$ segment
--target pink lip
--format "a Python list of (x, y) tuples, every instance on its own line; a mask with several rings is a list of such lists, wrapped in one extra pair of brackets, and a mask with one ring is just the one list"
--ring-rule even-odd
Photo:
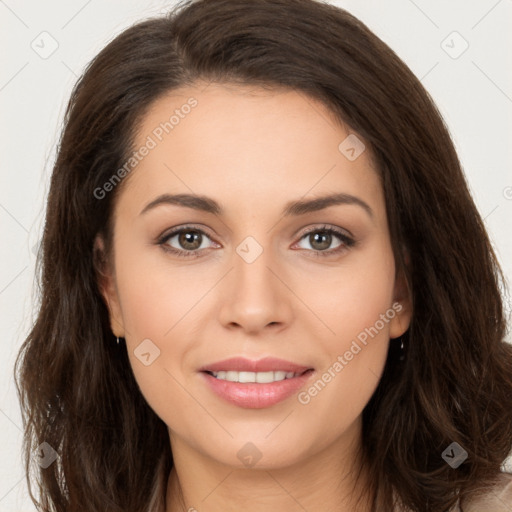
[(305, 366), (299, 365), (285, 360), (271, 357), (268, 357), (255, 361), (241, 357), (234, 357), (203, 366), (199, 371), (212, 371), (216, 372), (221, 371), (245, 371), (256, 372), (277, 371), (281, 371), (298, 373), (302, 373), (313, 368)]
[[(269, 357), (256, 361), (240, 357), (235, 357), (204, 366), (199, 370), (206, 383), (214, 393), (229, 402), (240, 407), (258, 409), (272, 406), (284, 400), (298, 391), (310, 378), (314, 372), (313, 368), (296, 364), (285, 360)], [(270, 383), (239, 383), (218, 379), (209, 373), (220, 371), (241, 371), (256, 372), (279, 371), (298, 373), (302, 374), (292, 378)]]
[(201, 374), (212, 391), (222, 398), (231, 403), (240, 407), (254, 409), (259, 409), (272, 406), (284, 400), (298, 391), (306, 382), (315, 371), (309, 371), (296, 377), (275, 382), (269, 383), (242, 383), (234, 382), (218, 379), (209, 373), (203, 372)]

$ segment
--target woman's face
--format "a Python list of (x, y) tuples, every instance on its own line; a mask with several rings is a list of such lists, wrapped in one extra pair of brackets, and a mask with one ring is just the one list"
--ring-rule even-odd
[[(409, 326), (410, 310), (402, 282), (397, 282), (381, 184), (361, 141), (338, 126), (323, 105), (298, 92), (210, 84), (179, 90), (155, 102), (142, 121), (135, 145), (137, 156), (124, 169), (131, 169), (116, 203), (114, 231), (114, 266), (109, 279), (102, 281), (102, 290), (109, 303), (113, 333), (125, 337), (130, 364), (141, 391), (156, 414), (168, 425), (174, 455), (189, 453), (229, 466), (285, 467), (331, 449), (351, 451), (358, 443), (362, 411), (375, 390), (384, 367), (389, 339), (401, 335)], [(215, 370), (229, 372), (215, 377), (203, 371), (220, 361)], [(245, 359), (246, 366), (221, 362), (234, 357)], [(255, 366), (263, 358), (277, 358), (284, 361)], [(338, 194), (338, 201), (317, 201)], [(182, 194), (183, 204), (169, 198)], [(237, 384), (231, 380), (257, 380)]]

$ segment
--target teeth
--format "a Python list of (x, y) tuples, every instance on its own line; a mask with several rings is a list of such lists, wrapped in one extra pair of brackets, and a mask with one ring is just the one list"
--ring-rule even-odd
[(242, 372), (232, 371), (220, 371), (218, 372), (211, 372), (216, 378), (233, 382), (246, 383), (269, 383), (292, 378), (301, 375), (300, 373), (288, 372), (280, 371), (256, 372), (240, 371)]

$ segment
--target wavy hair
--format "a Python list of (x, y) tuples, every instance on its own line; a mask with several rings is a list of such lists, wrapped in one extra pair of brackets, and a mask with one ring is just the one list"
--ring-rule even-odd
[[(396, 342), (404, 344), (405, 359), (400, 361), (395, 340), (391, 342), (383, 376), (363, 413), (363, 443), (360, 463), (370, 474), (368, 492), (374, 511), (389, 511), (400, 504), (416, 512), (442, 512), (494, 482), (512, 448), (512, 346), (505, 341), (506, 325), (503, 311), (505, 282), (482, 220), (474, 204), (448, 130), (436, 106), (422, 84), (390, 48), (349, 12), (318, 0), (191, 0), (177, 4), (169, 14), (140, 22), (118, 35), (92, 60), (76, 84), (68, 104), (51, 180), (37, 273), (40, 297), (38, 315), (16, 359), (14, 372), (24, 423), (24, 460), (31, 499), (42, 512), (126, 512), (157, 511), (164, 506), (167, 478), (173, 463), (167, 427), (145, 401), (134, 378), (124, 345), (118, 346), (110, 329), (109, 312), (97, 285), (102, 262), (112, 256), (112, 212), (123, 183), (100, 200), (94, 194), (131, 155), (138, 126), (150, 106), (169, 91), (202, 81), (291, 89), (322, 102), (340, 122), (359, 135), (370, 150), (384, 190), (391, 240), (397, 268), (405, 273), (412, 298), (413, 314), (409, 330)], [(469, 453), (467, 459), (455, 470), (442, 459), (442, 451), (455, 441)], [(34, 462), (33, 453), (45, 442), (59, 454), (48, 468)], [(107, 241), (103, 256), (94, 251), (93, 241), (101, 233)], [(34, 468), (38, 499), (29, 474)]]

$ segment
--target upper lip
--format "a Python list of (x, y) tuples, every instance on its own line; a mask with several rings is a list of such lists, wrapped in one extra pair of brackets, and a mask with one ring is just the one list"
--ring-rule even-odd
[(243, 371), (256, 372), (279, 371), (301, 373), (313, 368), (307, 366), (299, 365), (292, 362), (277, 358), (269, 357), (257, 360), (252, 360), (241, 357), (234, 357), (220, 361), (219, 361), (203, 366), (198, 370), (204, 372), (209, 371), (213, 372), (224, 371)]

